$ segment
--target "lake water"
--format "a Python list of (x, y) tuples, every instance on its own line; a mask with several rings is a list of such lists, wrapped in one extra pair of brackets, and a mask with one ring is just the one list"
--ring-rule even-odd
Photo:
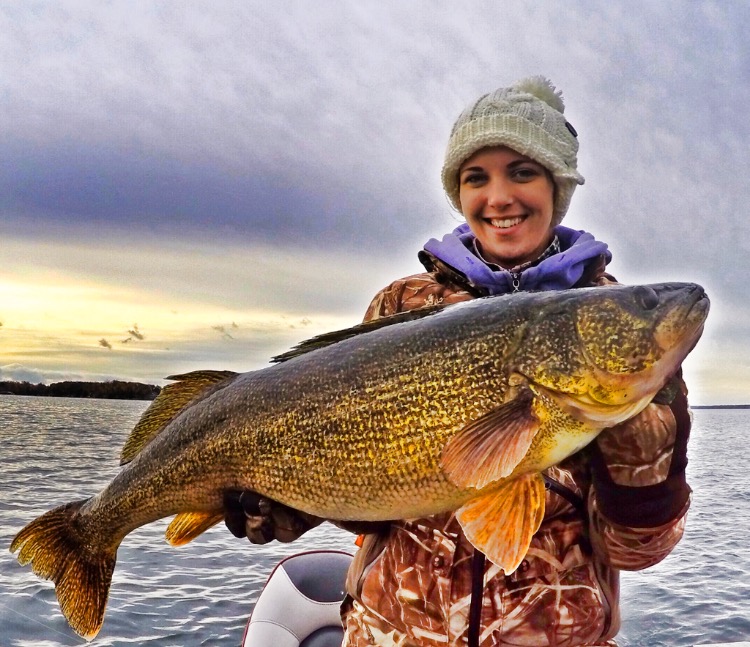
[[(750, 478), (750, 451), (746, 440), (750, 426), (750, 410), (697, 410), (691, 442), (688, 475), (694, 494), (686, 535), (675, 551), (662, 563), (644, 572), (623, 574), (623, 629), (617, 641), (624, 647), (680, 646), (747, 640), (750, 635)], [(19, 529), (48, 508), (97, 493), (118, 471), (118, 452), (127, 434), (148, 403), (138, 402), (0, 396), (0, 647), (47, 647), (85, 644), (70, 629), (60, 613), (51, 583), (37, 578), (8, 552), (10, 541)], [(103, 628), (91, 645), (95, 647), (154, 646), (239, 646), (248, 615), (274, 564), (287, 555), (312, 548), (336, 548), (353, 552), (352, 536), (325, 523), (292, 545), (252, 546), (231, 536), (221, 524), (186, 546), (172, 549), (163, 539), (166, 520), (139, 529), (127, 536), (120, 549)]]

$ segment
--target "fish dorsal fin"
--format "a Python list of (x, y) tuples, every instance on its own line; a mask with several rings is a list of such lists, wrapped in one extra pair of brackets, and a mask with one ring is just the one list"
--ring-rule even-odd
[(456, 512), (456, 517), (469, 541), (507, 574), (514, 572), (528, 551), (533, 536), (540, 526), (544, 516), (545, 506), (545, 483), (540, 473), (530, 473), (507, 481), (497, 490), (470, 500)]
[(224, 519), (224, 513), (221, 511), (197, 512), (186, 512), (176, 515), (166, 530), (165, 535), (168, 542), (174, 546), (180, 546), (188, 543), (210, 528), (217, 523)]
[(203, 370), (168, 377), (169, 380), (176, 380), (176, 383), (165, 386), (141, 417), (130, 434), (121, 451), (120, 464), (125, 465), (134, 459), (142, 450), (153, 439), (180, 413), (189, 406), (216, 390), (217, 385), (230, 381), (239, 374), (229, 371), (219, 371)]
[(508, 476), (523, 458), (526, 454), (539, 428), (539, 422), (532, 410), (534, 395), (530, 388), (524, 387), (519, 390), (514, 398), (489, 412), (465, 427), (449, 441), (443, 451), (441, 465), (451, 482), (461, 488), (470, 487), (480, 489), (491, 483)]
[(395, 314), (358, 324), (349, 328), (321, 334), (301, 342), (287, 352), (275, 356), (270, 360), (275, 363), (283, 362), (311, 351), (329, 346), (349, 338), (364, 334), (389, 326), (410, 321), (421, 319), (440, 311), (449, 306), (449, 304), (437, 304)]

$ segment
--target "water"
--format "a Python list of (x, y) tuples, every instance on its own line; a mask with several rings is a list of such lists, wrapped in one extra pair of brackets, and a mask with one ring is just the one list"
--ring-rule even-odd
[[(745, 477), (750, 456), (743, 434), (750, 425), (750, 411), (734, 410), (697, 410), (690, 448), (689, 480), (695, 492), (685, 539), (663, 563), (644, 572), (623, 574), (623, 629), (617, 641), (624, 647), (668, 645), (674, 647), (745, 640), (750, 636), (750, 555), (745, 549), (750, 516), (750, 482)], [(61, 616), (51, 583), (37, 579), (27, 567), (20, 567), (7, 548), (14, 534), (27, 522), (53, 506), (95, 493), (117, 473), (119, 448), (147, 403), (136, 402), (0, 396), (0, 643), (2, 647), (47, 647), (83, 644)], [(292, 545), (253, 546), (230, 535), (223, 525), (215, 527), (187, 546), (172, 549), (163, 539), (166, 520), (136, 530), (126, 538), (120, 549), (103, 628), (91, 645), (95, 647), (154, 646), (239, 646), (248, 616), (271, 569), (282, 557), (311, 548), (336, 548), (353, 552), (352, 536), (325, 523)]]

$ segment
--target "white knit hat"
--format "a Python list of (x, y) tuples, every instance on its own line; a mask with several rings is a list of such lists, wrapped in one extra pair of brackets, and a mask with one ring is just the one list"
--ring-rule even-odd
[(549, 170), (556, 185), (553, 224), (559, 224), (567, 210), (576, 185), (584, 183), (584, 178), (577, 170), (578, 141), (576, 130), (565, 120), (562, 93), (556, 90), (549, 80), (539, 75), (518, 81), (509, 87), (499, 89), (482, 97), (461, 113), (452, 129), (442, 170), (442, 180), (445, 191), (453, 206), (460, 211), (458, 172), (463, 162), (480, 149), (491, 146), (506, 146), (534, 160)]

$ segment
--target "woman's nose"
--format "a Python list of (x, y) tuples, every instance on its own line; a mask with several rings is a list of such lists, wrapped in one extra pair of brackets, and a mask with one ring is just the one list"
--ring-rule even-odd
[(512, 202), (513, 200), (512, 188), (509, 183), (501, 179), (495, 179), (487, 185), (487, 204), (492, 207), (498, 208), (506, 206)]

